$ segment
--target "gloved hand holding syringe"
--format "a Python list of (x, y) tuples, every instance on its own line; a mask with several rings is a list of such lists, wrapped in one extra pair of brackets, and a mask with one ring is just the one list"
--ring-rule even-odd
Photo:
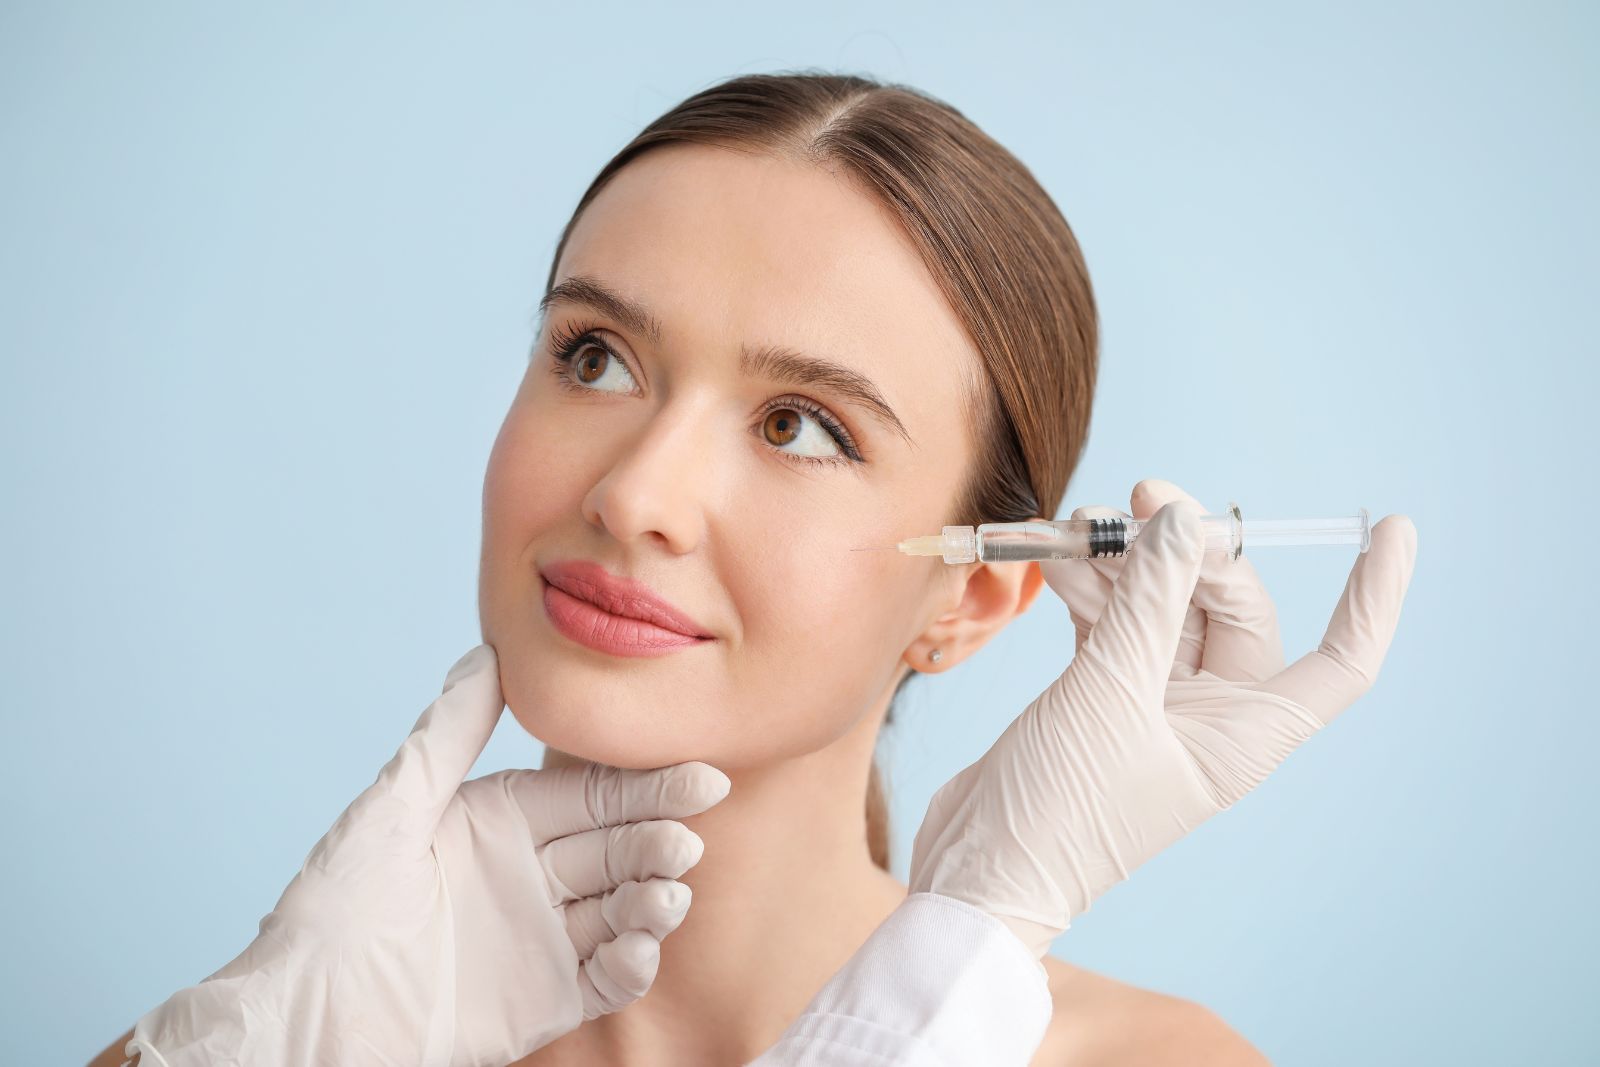
[[(1033, 700), (983, 755), (935, 792), (913, 845), (909, 889), (967, 903), (1003, 922), (1040, 958), (1071, 921), (1150, 858), (1253, 790), (1297, 748), (1373, 686), (1394, 635), (1416, 556), (1416, 530), (1406, 515), (1390, 515), (1368, 527), (1366, 510), (1344, 519), (1250, 521), (1231, 503), (1224, 516), (1206, 514), (1197, 500), (1169, 481), (1146, 479), (1133, 488), (1130, 513), (1101, 505), (1081, 506), (1066, 521), (989, 524), (901, 542), (899, 550), (943, 556), (947, 562), (1031, 560), (1069, 609), (1077, 639), (1062, 673)], [(1288, 662), (1272, 600), (1243, 549), (1266, 544), (1355, 544), (1361, 547), (1326, 630), (1316, 648)]]
[[(868, 546), (856, 551), (895, 548), (906, 555), (941, 556), (946, 563), (1033, 561), (1122, 557), (1150, 520), (1112, 517), (989, 523), (973, 526), (946, 525), (940, 534), (910, 538), (892, 546)], [(1223, 513), (1200, 516), (1205, 551), (1226, 551), (1231, 562), (1239, 559), (1247, 538), (1251, 547), (1356, 544), (1364, 554), (1371, 544), (1368, 510), (1360, 507), (1356, 515), (1316, 519), (1252, 520), (1246, 525), (1237, 503), (1230, 502)]]

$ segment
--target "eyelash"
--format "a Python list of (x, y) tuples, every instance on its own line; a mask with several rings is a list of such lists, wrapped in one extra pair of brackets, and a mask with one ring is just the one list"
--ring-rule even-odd
[[(845, 453), (844, 457), (808, 456), (785, 452), (773, 446), (773, 450), (789, 460), (807, 464), (834, 465), (865, 462), (848, 431), (824, 409), (802, 396), (783, 397), (763, 411), (762, 417), (781, 406), (801, 411), (821, 424)], [(580, 384), (571, 377), (571, 365), (577, 354), (587, 345), (592, 344), (626, 366), (626, 362), (588, 326), (569, 326), (554, 331), (551, 342), (553, 360), (552, 371), (562, 388), (574, 392), (604, 392)]]

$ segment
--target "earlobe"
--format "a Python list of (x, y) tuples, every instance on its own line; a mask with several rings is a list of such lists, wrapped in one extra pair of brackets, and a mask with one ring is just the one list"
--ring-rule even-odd
[(954, 652), (953, 641), (931, 637), (928, 644), (924, 645), (920, 642), (906, 650), (903, 660), (912, 673), (936, 673), (943, 669), (942, 665)]

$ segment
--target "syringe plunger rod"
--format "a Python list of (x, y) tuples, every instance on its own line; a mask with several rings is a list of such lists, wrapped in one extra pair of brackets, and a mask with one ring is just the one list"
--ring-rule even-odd
[[(946, 563), (993, 562), (1105, 558), (1125, 555), (1149, 520), (1110, 518), (1089, 518), (944, 527), (942, 533), (900, 541), (896, 547), (904, 554), (941, 556)], [(1242, 554), (1247, 534), (1251, 548), (1275, 545), (1322, 545), (1357, 544), (1364, 553), (1370, 545), (1370, 521), (1365, 507), (1354, 516), (1320, 519), (1252, 520), (1246, 528), (1237, 504), (1230, 502), (1225, 513), (1201, 516), (1206, 551), (1224, 550), (1233, 561)]]

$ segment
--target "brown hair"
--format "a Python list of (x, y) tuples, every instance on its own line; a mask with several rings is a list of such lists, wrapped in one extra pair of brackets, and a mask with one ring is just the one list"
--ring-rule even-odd
[[(780, 154), (819, 164), (838, 164), (879, 199), (903, 228), (968, 332), (982, 362), (987, 382), (971, 384), (963, 414), (979, 449), (947, 522), (960, 525), (1054, 517), (1087, 440), (1097, 371), (1097, 314), (1087, 268), (1073, 233), (1057, 207), (1023, 164), (953, 107), (915, 88), (848, 74), (799, 71), (737, 76), (694, 94), (644, 128), (604, 166), (582, 196), (556, 246), (546, 288), (553, 286), (561, 253), (583, 209), (621, 168), (654, 145), (690, 143)], [(875, 864), (889, 870), (888, 815), (880, 769), (874, 760), (865, 796), (868, 849)], [(895, 703), (916, 671), (908, 669), (897, 685), (884, 722), (891, 722)]]

